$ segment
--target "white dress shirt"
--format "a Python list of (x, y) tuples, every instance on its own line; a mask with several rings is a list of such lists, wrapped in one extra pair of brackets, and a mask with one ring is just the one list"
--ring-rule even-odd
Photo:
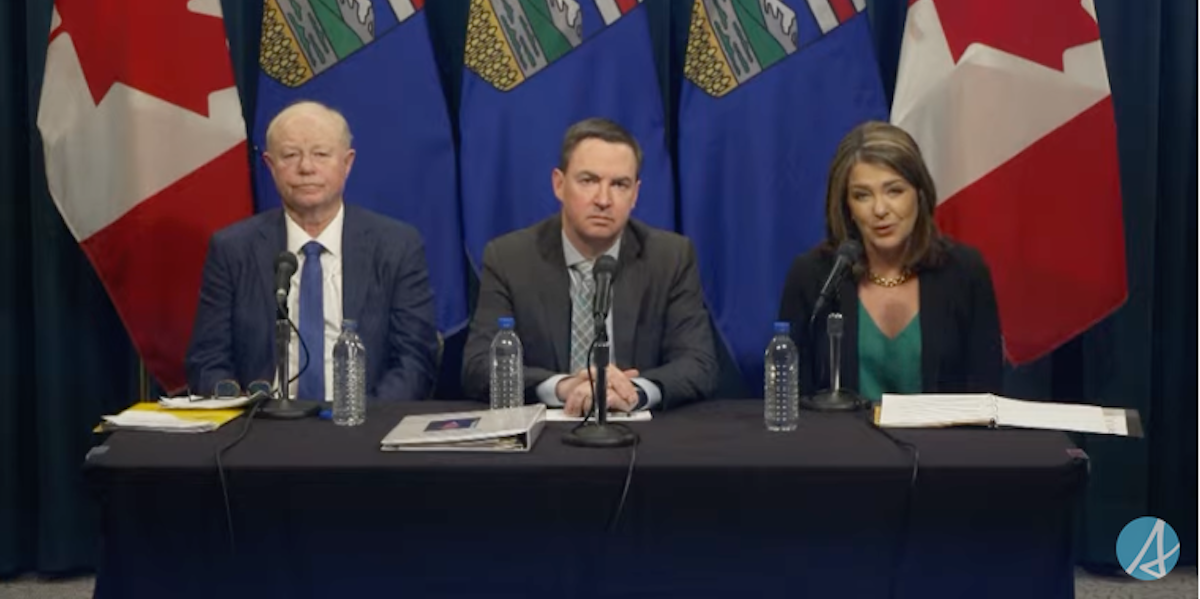
[[(570, 375), (564, 374), (558, 374), (550, 377), (537, 386), (536, 391), (539, 401), (551, 407), (563, 407), (563, 402), (557, 397), (556, 390), (557, 383)], [(566, 266), (573, 283), (577, 283), (578, 277), (584, 276), (574, 266), (587, 260), (580, 251), (575, 248), (563, 231), (562, 238)], [(655, 383), (643, 378), (637, 377), (630, 380), (634, 385), (646, 394), (647, 402), (643, 409), (648, 409), (658, 404), (661, 400), (661, 391)], [(606, 329), (609, 340), (613, 340), (613, 316), (616, 306), (612, 305), (606, 319)], [(621, 241), (620, 237), (604, 254), (618, 260)], [(618, 362), (615, 349), (610, 342), (610, 364), (614, 365)]]
[[(317, 238), (313, 238), (288, 215), (286, 216), (287, 250), (298, 257), (298, 269), (291, 279), (288, 306), (290, 319), (298, 326), (299, 320), (300, 282), (306, 258), (301, 248), (310, 241), (318, 241), (324, 249), (320, 257), (323, 282), (324, 346), (322, 356), (311, 355), (312, 367), (324, 367), (325, 401), (331, 401), (333, 396), (333, 350), (341, 331), (343, 316), (342, 242), (344, 218), (344, 205)], [(295, 397), (303, 352), (297, 332), (293, 329), (289, 349), (289, 377), (297, 379), (289, 385), (289, 397)]]

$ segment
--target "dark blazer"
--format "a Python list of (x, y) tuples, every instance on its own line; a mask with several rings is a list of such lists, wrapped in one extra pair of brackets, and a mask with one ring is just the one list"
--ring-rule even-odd
[[(1002, 359), (998, 313), (990, 272), (979, 253), (968, 246), (950, 243), (943, 265), (919, 272), (919, 310), (922, 348), (921, 369), (923, 391), (928, 393), (967, 392), (1001, 392)], [(825, 315), (820, 316), (814, 324), (811, 341), (807, 328), (810, 315), (821, 287), (831, 271), (835, 260), (834, 252), (818, 248), (795, 259), (787, 276), (781, 301), (779, 319), (791, 323), (792, 336), (800, 351), (801, 393), (808, 395), (829, 387), (829, 346), (825, 330)], [(839, 288), (839, 301), (832, 304), (844, 315), (841, 377), (843, 387), (857, 390), (859, 381), (858, 343), (858, 282), (852, 275), (844, 278)]]
[[(661, 409), (708, 397), (716, 386), (718, 366), (708, 312), (704, 304), (694, 249), (686, 237), (656, 229), (631, 219), (622, 235), (618, 272), (613, 284), (613, 350), (618, 368), (638, 368), (639, 376), (657, 384), (662, 391)], [(557, 214), (539, 223), (493, 240), (485, 247), (478, 299), (464, 351), (463, 386), (468, 397), (486, 398), (490, 381), (490, 344), (498, 329), (497, 318), (512, 315), (524, 348), (526, 397), (536, 402), (536, 386), (551, 376), (568, 372), (571, 318), (570, 281), (563, 248), (561, 217)]]
[[(429, 281), (422, 239), (414, 227), (355, 206), (345, 205), (342, 258), (344, 318), (358, 320), (358, 331), (367, 353), (367, 396), (379, 400), (424, 399), (434, 384), (437, 337), (433, 296)], [(186, 362), (189, 385), (193, 393), (210, 394), (217, 380), (233, 378), (244, 387), (256, 379), (273, 380), (275, 369), (274, 325), (276, 317), (274, 294), (274, 260), (286, 247), (285, 214), (277, 208), (234, 224), (212, 235), (204, 268), (200, 300)]]

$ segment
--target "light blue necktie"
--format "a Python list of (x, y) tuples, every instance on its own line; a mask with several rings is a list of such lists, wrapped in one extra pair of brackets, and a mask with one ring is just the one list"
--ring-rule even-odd
[[(320, 242), (310, 241), (302, 247), (305, 258), (300, 281), (299, 324), (299, 333), (308, 349), (309, 362), (300, 375), (296, 399), (303, 400), (323, 401), (325, 397), (324, 364), (324, 333), (323, 276), (320, 257), (324, 249)], [(301, 356), (304, 352), (299, 347)]]
[(572, 303), (572, 324), (570, 344), (570, 373), (572, 374), (589, 367), (589, 350), (595, 338), (595, 323), (593, 315), (593, 308), (595, 289), (592, 273), (594, 263), (584, 261), (571, 267), (576, 271), (571, 277), (570, 292)]

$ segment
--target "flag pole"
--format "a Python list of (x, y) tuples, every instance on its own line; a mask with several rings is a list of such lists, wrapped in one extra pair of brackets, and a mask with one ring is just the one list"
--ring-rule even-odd
[(146, 401), (149, 396), (149, 380), (144, 361), (139, 358), (138, 363), (138, 386), (139, 392), (138, 396), (140, 401)]

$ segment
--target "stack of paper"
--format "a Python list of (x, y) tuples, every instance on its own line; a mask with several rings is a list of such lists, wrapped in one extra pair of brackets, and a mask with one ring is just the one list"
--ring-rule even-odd
[(241, 414), (243, 410), (237, 409), (203, 410), (174, 410), (163, 407), (156, 403), (144, 402), (136, 404), (118, 415), (104, 415), (102, 424), (98, 427), (98, 431), (128, 430), (187, 433), (196, 433), (213, 431)]
[[(652, 420), (651, 412), (647, 410), (642, 411), (628, 412), (610, 411), (607, 416), (607, 422), (642, 422)], [(546, 411), (546, 420), (549, 422), (580, 422), (585, 419), (581, 416), (567, 416), (562, 409), (550, 409)], [(591, 422), (596, 422), (596, 416), (592, 414)]]
[(250, 396), (226, 398), (206, 398), (194, 395), (189, 397), (161, 397), (158, 403), (161, 407), (177, 410), (205, 410), (238, 408), (247, 405), (251, 400)]
[(883, 427), (935, 427), (969, 425), (1027, 428), (1125, 436), (1141, 436), (1140, 418), (1136, 410), (1086, 405), (1009, 399), (991, 394), (927, 394), (905, 395), (884, 394), (875, 415), (876, 424)]

